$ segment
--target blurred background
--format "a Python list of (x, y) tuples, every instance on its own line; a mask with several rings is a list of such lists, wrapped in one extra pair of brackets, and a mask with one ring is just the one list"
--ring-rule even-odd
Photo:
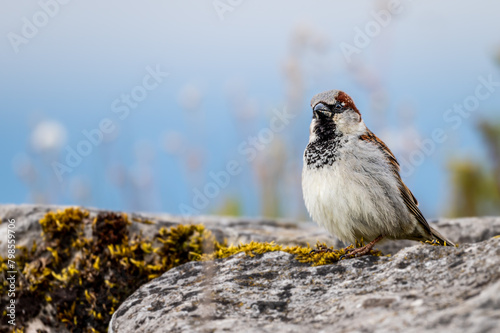
[(500, 2), (491, 0), (478, 3), (449, 1), (272, 1), (215, 0), (197, 1), (71, 1), (65, 0), (3, 1), (0, 16), (0, 152), (0, 202), (67, 204), (130, 211), (159, 211), (177, 214), (222, 214), (307, 219), (301, 191), (302, 155), (308, 140), (311, 115), (309, 101), (314, 94), (331, 89), (342, 89), (354, 99), (368, 127), (387, 143), (403, 166), (403, 178), (419, 200), (422, 211), (429, 218), (443, 216), (500, 215)]

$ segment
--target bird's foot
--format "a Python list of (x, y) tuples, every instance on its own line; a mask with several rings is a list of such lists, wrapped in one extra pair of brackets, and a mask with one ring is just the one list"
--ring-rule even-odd
[(345, 253), (346, 253), (346, 254), (351, 252), (355, 250), (356, 249), (354, 244), (352, 244), (348, 246), (341, 250)]
[(353, 249), (349, 249), (348, 252), (340, 257), (340, 260), (345, 259), (353, 258), (356, 257), (360, 257), (369, 253), (371, 249), (374, 246), (369, 246), (369, 244), (362, 247)]
[(383, 236), (379, 236), (366, 245), (358, 248), (352, 248), (349, 246), (343, 250), (347, 253), (340, 257), (340, 260), (345, 259), (353, 258), (356, 257), (360, 257), (367, 254), (371, 251), (375, 244), (383, 238)]

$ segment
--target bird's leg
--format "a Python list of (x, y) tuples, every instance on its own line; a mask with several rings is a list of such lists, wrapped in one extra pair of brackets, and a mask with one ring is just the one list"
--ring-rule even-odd
[(355, 249), (341, 257), (341, 259), (345, 258), (349, 258), (358, 257), (368, 254), (375, 244), (380, 241), (383, 237), (384, 236), (380, 235), (379, 236), (365, 246), (358, 248)]
[(348, 253), (355, 250), (355, 246), (356, 245), (352, 244), (348, 246), (343, 249), (344, 253)]

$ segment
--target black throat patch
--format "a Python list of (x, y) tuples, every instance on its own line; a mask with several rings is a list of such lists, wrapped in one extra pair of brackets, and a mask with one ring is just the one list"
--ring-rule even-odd
[(313, 142), (309, 143), (306, 148), (304, 155), (304, 159), (307, 166), (314, 167), (318, 169), (328, 165), (332, 166), (335, 161), (339, 160), (338, 150), (342, 145), (342, 133), (338, 133), (335, 123), (330, 119), (321, 119), (314, 128), (314, 132), (318, 138)]

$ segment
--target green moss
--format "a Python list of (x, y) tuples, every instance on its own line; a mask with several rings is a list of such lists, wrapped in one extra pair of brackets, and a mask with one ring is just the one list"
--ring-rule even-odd
[[(91, 219), (87, 211), (76, 208), (69, 208), (63, 211), (49, 212), (39, 222), (42, 227), (42, 241), (38, 244), (34, 242), (31, 249), (18, 246), (16, 256), (17, 267), (23, 278), (18, 279), (16, 293), (17, 307), (24, 310), (22, 316), (16, 318), (19, 330), (23, 330), (26, 323), (40, 314), (41, 309), (50, 303), (55, 312), (56, 324), (64, 326), (72, 332), (105, 332), (112, 315), (123, 301), (142, 285), (172, 268), (190, 261), (226, 258), (241, 251), (250, 256), (272, 251), (283, 251), (296, 255), (296, 260), (316, 266), (334, 263), (345, 253), (343, 249), (337, 250), (327, 248), (325, 244), (317, 244), (315, 253), (311, 253), (312, 247), (286, 247), (273, 243), (260, 243), (254, 242), (232, 246), (217, 242), (214, 236), (201, 225), (179, 225), (169, 228), (161, 228), (154, 237), (146, 237), (140, 232), (132, 235), (128, 229), (132, 223), (152, 223), (152, 221), (135, 219), (131, 221), (126, 214), (108, 212), (104, 212)], [(7, 285), (5, 279), (0, 285), (0, 307), (4, 310), (8, 300), (6, 294)], [(91, 225), (92, 234), (90, 238), (85, 237), (84, 225)], [(0, 262), (3, 270), (7, 270), (7, 258), (0, 257)], [(0, 331), (13, 330), (6, 323), (2, 322)], [(379, 251), (372, 251), (371, 255), (380, 255)], [(41, 315), (41, 321), (50, 320)]]

